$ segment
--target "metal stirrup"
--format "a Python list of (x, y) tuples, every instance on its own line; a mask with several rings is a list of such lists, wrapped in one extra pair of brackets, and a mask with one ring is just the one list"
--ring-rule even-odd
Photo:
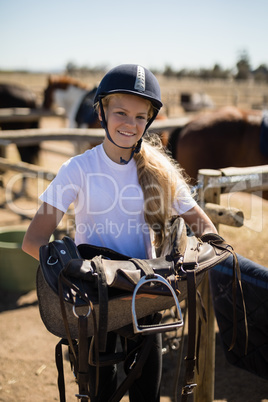
[[(153, 277), (143, 276), (139, 281), (136, 286), (133, 293), (132, 300), (132, 318), (134, 333), (152, 334), (154, 333), (171, 331), (175, 328), (181, 327), (184, 324), (179, 302), (175, 292), (173, 288), (165, 278), (155, 273)], [(145, 284), (149, 282), (157, 282), (161, 283), (167, 287), (170, 291), (173, 297), (177, 311), (178, 315), (178, 321), (171, 323), (166, 324), (148, 325), (139, 325), (138, 323), (135, 306), (135, 301), (138, 290)]]

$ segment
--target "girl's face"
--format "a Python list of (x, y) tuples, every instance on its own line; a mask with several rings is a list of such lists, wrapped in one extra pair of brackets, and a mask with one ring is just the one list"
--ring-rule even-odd
[[(111, 137), (114, 142), (121, 147), (133, 147), (143, 135), (148, 119), (148, 114), (150, 107), (150, 102), (135, 95), (123, 94), (118, 94), (110, 97), (108, 103), (107, 107), (105, 107), (105, 113), (108, 130)], [(109, 157), (116, 162), (119, 162), (120, 158), (130, 156), (131, 152), (131, 148), (127, 149), (120, 148), (113, 144), (106, 136), (104, 142), (104, 148)]]

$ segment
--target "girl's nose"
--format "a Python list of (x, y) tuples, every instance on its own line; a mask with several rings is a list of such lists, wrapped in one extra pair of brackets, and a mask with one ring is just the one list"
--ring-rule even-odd
[(131, 126), (134, 126), (135, 124), (135, 118), (130, 116), (128, 116), (126, 120), (126, 123)]

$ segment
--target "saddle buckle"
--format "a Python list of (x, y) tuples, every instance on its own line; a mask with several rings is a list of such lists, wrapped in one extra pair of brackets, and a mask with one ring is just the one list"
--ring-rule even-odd
[(187, 395), (192, 394), (194, 389), (197, 385), (196, 383), (191, 383), (193, 384), (188, 384), (183, 387), (182, 390), (182, 395)]

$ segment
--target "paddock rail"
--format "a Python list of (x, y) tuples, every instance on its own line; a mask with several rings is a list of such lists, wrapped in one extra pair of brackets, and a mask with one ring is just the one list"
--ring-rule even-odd
[[(231, 167), (218, 170), (204, 169), (200, 169), (198, 173), (199, 191), (199, 198), (200, 204), (208, 214), (219, 230), (219, 224), (223, 223), (220, 202), (220, 195), (233, 192), (257, 192), (260, 196), (262, 192), (268, 190), (268, 165), (263, 165), (259, 166), (239, 168)], [(205, 362), (205, 367), (201, 367), (196, 379), (197, 385), (197, 390), (194, 398), (194, 402), (214, 402), (215, 368), (215, 318), (209, 285), (208, 274), (200, 285), (200, 291), (207, 314), (207, 323), (204, 323), (201, 337), (199, 353), (199, 362)], [(235, 220), (238, 220), (238, 224), (233, 226), (243, 226), (243, 212), (238, 210), (235, 216)], [(226, 212), (228, 217), (228, 212), (224, 207), (224, 213)], [(214, 205), (210, 208), (211, 203)]]

